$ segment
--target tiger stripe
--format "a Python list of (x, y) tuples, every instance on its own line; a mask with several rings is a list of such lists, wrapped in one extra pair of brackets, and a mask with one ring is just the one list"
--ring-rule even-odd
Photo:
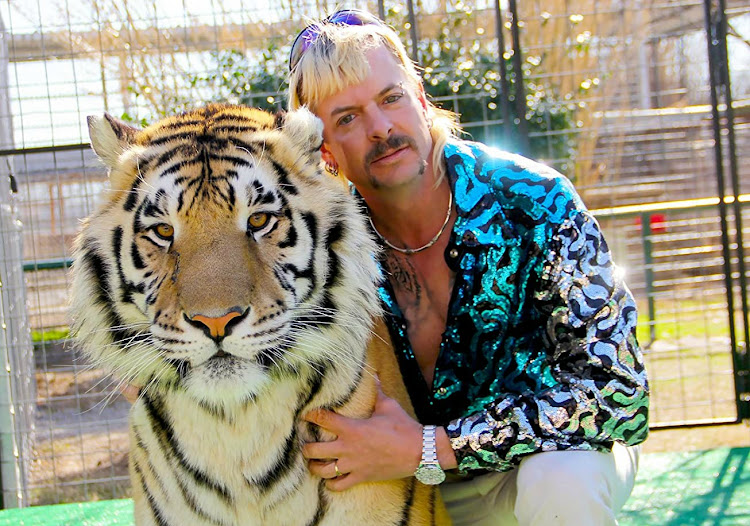
[(406, 496), (404, 504), (402, 511), (402, 516), (400, 526), (406, 526), (409, 524), (411, 507), (413, 503), (414, 499), (416, 483), (412, 478), (406, 488)]
[(160, 401), (147, 394), (142, 396), (149, 420), (151, 429), (162, 445), (162, 450), (171, 452), (181, 470), (190, 476), (195, 483), (214, 492), (222, 498), (226, 503), (232, 505), (233, 497), (227, 488), (219, 482), (211, 479), (207, 474), (192, 466), (187, 460), (178, 441), (174, 437), (172, 429), (167, 416), (162, 414)]
[(299, 459), (294, 454), (299, 447), (299, 438), (294, 430), (286, 439), (283, 447), (278, 451), (278, 455), (271, 469), (257, 477), (252, 478), (252, 484), (260, 487), (261, 491), (266, 493), (272, 491), (277, 482), (287, 474)]
[(165, 520), (163, 511), (159, 507), (154, 497), (150, 491), (146, 483), (142, 472), (139, 466), (136, 464), (134, 468), (138, 480), (146, 496), (150, 511), (155, 519), (158, 526), (169, 526), (169, 523)]
[(121, 300), (125, 303), (133, 303), (133, 295), (136, 293), (143, 293), (145, 290), (145, 285), (142, 283), (134, 283), (126, 277), (121, 263), (122, 259), (123, 229), (117, 226), (113, 232), (112, 245), (112, 249), (115, 256), (116, 269), (120, 284)]
[(315, 514), (312, 519), (306, 526), (319, 526), (321, 523), (326, 513), (328, 506), (327, 495), (324, 490), (325, 488), (324, 481), (321, 480), (318, 485), (318, 501), (317, 508)]
[[(168, 499), (165, 484), (161, 479), (157, 471), (151, 463), (148, 447), (139, 432), (137, 428), (132, 431), (137, 449), (145, 458), (142, 464), (137, 454), (133, 460), (136, 470), (141, 474), (141, 488), (148, 495), (152, 510), (158, 510), (158, 515), (163, 517), (165, 506), (158, 501), (164, 502)], [(205, 512), (199, 503), (198, 498), (188, 487), (182, 479), (174, 476), (175, 482), (188, 509), (196, 516), (201, 518), (204, 523), (216, 526), (225, 526), (229, 524), (220, 518), (214, 517)], [(147, 468), (148, 472), (153, 478), (162, 496), (161, 500), (150, 487), (143, 473), (144, 468)]]

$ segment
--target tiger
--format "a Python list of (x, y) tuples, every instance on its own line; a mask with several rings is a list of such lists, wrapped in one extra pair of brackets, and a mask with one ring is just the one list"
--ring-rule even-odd
[(342, 182), (325, 172), (321, 158), (322, 122), (306, 109), (274, 113), (242, 106), (210, 104), (138, 129), (105, 113), (87, 118), (92, 148), (108, 170), (109, 184), (94, 212), (84, 220), (74, 244), (71, 301), (72, 332), (88, 360), (123, 381), (142, 387), (129, 413), (129, 468), (136, 525), (238, 526), (445, 525), (451, 523), (436, 487), (423, 485), (413, 478), (357, 485), (335, 493), (309, 471), (302, 455), (303, 443), (336, 438), (300, 418), (315, 408), (331, 409), (348, 417), (364, 418), (372, 414), (380, 383), (384, 392), (413, 414), (381, 314), (376, 285), (381, 278), (377, 249), (362, 209)]

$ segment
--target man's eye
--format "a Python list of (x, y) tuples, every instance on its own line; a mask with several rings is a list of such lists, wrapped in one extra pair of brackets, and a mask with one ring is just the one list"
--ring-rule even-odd
[(337, 121), (337, 125), (342, 126), (340, 125), (345, 125), (351, 123), (354, 119), (354, 115), (352, 114), (347, 114), (342, 117)]
[(391, 104), (396, 102), (400, 100), (403, 96), (403, 92), (400, 92), (396, 93), (390, 94), (386, 96), (383, 102), (386, 104)]

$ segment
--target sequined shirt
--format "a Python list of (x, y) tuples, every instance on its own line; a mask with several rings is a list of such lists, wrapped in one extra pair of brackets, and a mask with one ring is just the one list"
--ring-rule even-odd
[(643, 441), (648, 433), (648, 389), (642, 354), (635, 337), (636, 311), (634, 300), (618, 273), (596, 220), (586, 209), (570, 182), (554, 170), (524, 158), (466, 141), (449, 141), (443, 152), (458, 214), (444, 258), (456, 275), (432, 386), (426, 384), (407, 337), (407, 324), (387, 279), (379, 287), (400, 366), (420, 422), (445, 426), (461, 470), (510, 470), (526, 455), (542, 451), (565, 450), (608, 450), (616, 440), (632, 446)]

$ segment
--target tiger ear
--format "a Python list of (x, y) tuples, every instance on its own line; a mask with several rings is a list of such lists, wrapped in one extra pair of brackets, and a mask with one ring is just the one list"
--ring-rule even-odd
[(121, 154), (135, 142), (135, 137), (139, 130), (113, 117), (107, 113), (100, 116), (88, 116), (87, 121), (92, 148), (105, 165), (111, 169), (116, 167)]
[(284, 133), (289, 136), (293, 144), (296, 144), (318, 161), (320, 161), (320, 152), (323, 141), (323, 122), (305, 107), (288, 112), (283, 117), (283, 124), (282, 128)]

